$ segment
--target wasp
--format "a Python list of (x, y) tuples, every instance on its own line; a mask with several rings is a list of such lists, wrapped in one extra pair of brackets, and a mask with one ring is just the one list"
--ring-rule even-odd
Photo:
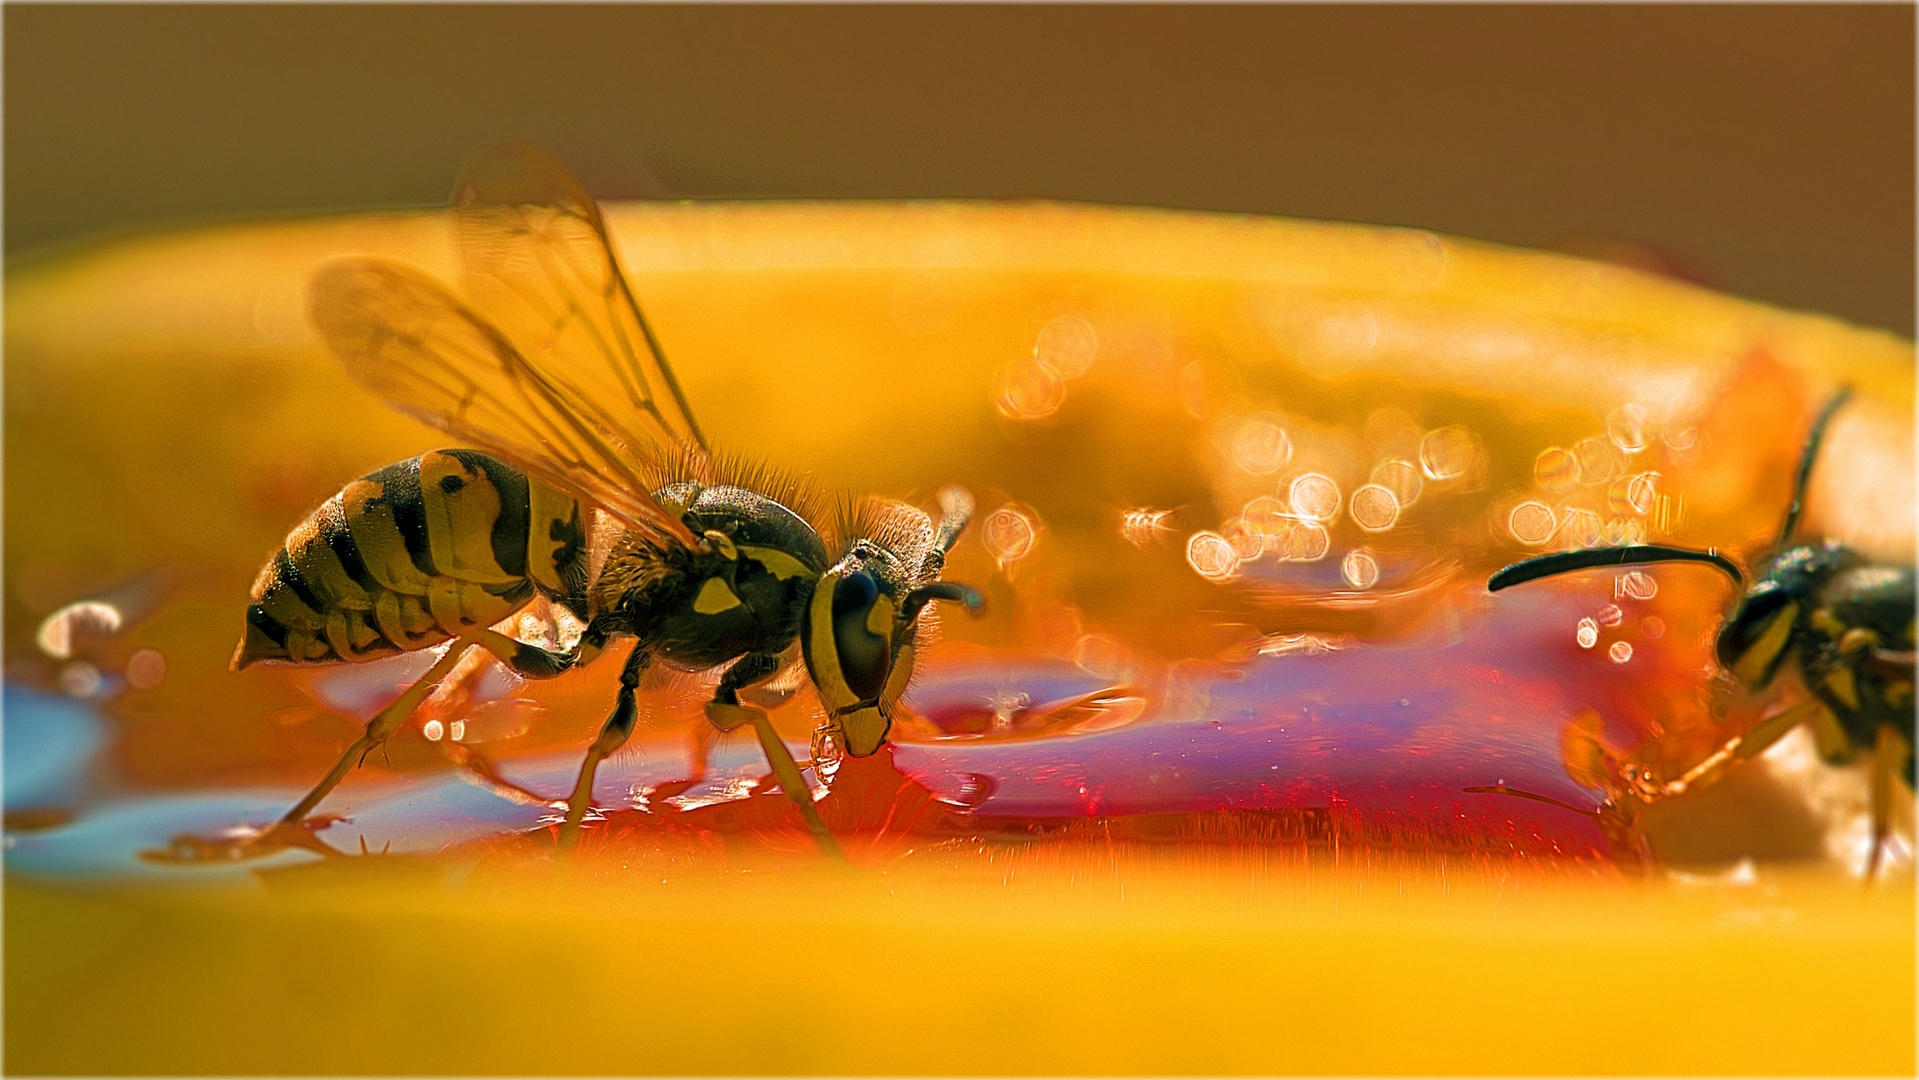
[(1799, 724), (1810, 722), (1820, 756), (1830, 764), (1847, 764), (1863, 751), (1874, 754), (1873, 837), (1866, 874), (1873, 876), (1890, 826), (1892, 786), (1898, 778), (1910, 789), (1914, 785), (1915, 567), (1880, 564), (1838, 542), (1795, 541), (1808, 483), (1827, 425), (1849, 398), (1850, 388), (1839, 391), (1816, 416), (1807, 437), (1784, 521), (1765, 566), (1749, 589), (1738, 566), (1716, 551), (1657, 545), (1635, 545), (1556, 552), (1518, 562), (1493, 574), (1487, 586), (1493, 592), (1538, 579), (1593, 568), (1673, 562), (1704, 563), (1726, 574), (1744, 592), (1714, 639), (1717, 661), (1736, 683), (1756, 691), (1770, 686), (1789, 662), (1795, 664), (1812, 698), (1781, 712), (1733, 740), (1679, 778), (1663, 783), (1632, 776), (1647, 799), (1677, 794), (1729, 764), (1758, 755)]
[[(975, 589), (938, 580), (947, 555), (970, 519), (973, 501), (961, 488), (944, 489), (937, 526), (924, 512), (845, 512), (837, 528), (823, 522), (818, 494), (797, 480), (712, 453), (618, 262), (598, 205), (558, 162), (526, 146), (506, 146), (476, 157), (457, 184), (454, 207), (466, 298), (409, 264), (353, 257), (324, 266), (310, 284), (310, 321), (350, 374), (393, 406), (468, 443), (388, 466), (354, 481), (296, 526), (256, 579), (234, 663), (347, 664), (445, 645), (434, 664), (375, 716), (314, 788), (253, 843), (293, 833), (364, 756), (384, 743), (472, 649), (481, 649), (527, 679), (554, 678), (630, 638), (614, 707), (588, 750), (567, 802), (561, 837), (571, 843), (589, 810), (596, 766), (626, 742), (639, 716), (637, 690), (652, 667), (708, 671), (728, 663), (704, 714), (722, 732), (751, 726), (781, 787), (800, 809), (823, 850), (838, 853), (793, 759), (762, 709), (741, 700), (740, 692), (781, 672), (794, 644), (827, 713), (812, 743), (817, 774), (844, 756), (871, 756), (884, 744), (926, 630), (920, 617), (935, 600), (981, 608)], [(538, 598), (574, 617), (578, 640), (562, 650), (520, 640), (499, 627)], [(208, 842), (176, 837), (172, 852), (185, 859), (211, 851)]]

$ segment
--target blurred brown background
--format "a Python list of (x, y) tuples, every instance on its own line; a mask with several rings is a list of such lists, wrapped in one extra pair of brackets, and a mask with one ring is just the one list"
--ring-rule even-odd
[(1914, 321), (1914, 8), (1909, 5), (1102, 7), (51, 6), (5, 6), (5, 237), (8, 262), (118, 232), (209, 220), (443, 202), (464, 155), (486, 141), (528, 138), (560, 154), (600, 196), (1042, 196), (1403, 224), (1531, 246), (1638, 242), (1723, 290), (1911, 333)]

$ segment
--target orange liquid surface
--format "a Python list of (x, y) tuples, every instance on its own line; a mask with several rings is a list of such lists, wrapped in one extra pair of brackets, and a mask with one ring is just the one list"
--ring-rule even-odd
[[(948, 611), (885, 751), (843, 764), (816, 805), (851, 865), (824, 859), (747, 736), (716, 738), (706, 775), (690, 784), (690, 741), (713, 679), (682, 673), (648, 682), (641, 734), (598, 774), (596, 815), (573, 854), (554, 848), (555, 809), (472, 783), (457, 759), (478, 752), (529, 791), (563, 795), (614, 695), (613, 661), (540, 685), (495, 677), (425, 709), (322, 804), (331, 858), (300, 850), (229, 868), (142, 862), (173, 833), (265, 824), (289, 806), (418, 667), (417, 657), (346, 668), (226, 670), (253, 574), (295, 521), (352, 476), (446, 442), (352, 386), (300, 320), (303, 283), (328, 256), (376, 250), (452, 276), (442, 216), (371, 217), (251, 227), (138, 241), (9, 276), (7, 309), (8, 1069), (15, 1072), (900, 1073), (1909, 1073), (1914, 1067), (1910, 794), (1887, 875), (1868, 889), (1854, 875), (1863, 775), (1769, 754), (1678, 798), (1633, 801), (1624, 766), (1672, 779), (1800, 691), (1743, 692), (1716, 671), (1710, 641), (1735, 593), (1705, 567), (1588, 573), (1488, 595), (1490, 572), (1541, 550), (1635, 539), (1717, 548), (1752, 564), (1772, 545), (1809, 415), (1840, 381), (1858, 387), (1816, 470), (1806, 526), (1892, 561), (1912, 560), (1911, 343), (1594, 264), (1396, 230), (1054, 205), (642, 205), (609, 208), (634, 285), (714, 443), (844, 489), (927, 505), (942, 484), (965, 484), (980, 505), (945, 574), (987, 595), (981, 618)], [(39, 632), (49, 615), (81, 599), (110, 605), (119, 625), (78, 624), (60, 657)], [(799, 757), (820, 707), (803, 684), (767, 704)]]

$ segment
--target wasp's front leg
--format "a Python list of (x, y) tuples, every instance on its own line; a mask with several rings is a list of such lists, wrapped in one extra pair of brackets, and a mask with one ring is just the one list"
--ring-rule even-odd
[(822, 852), (834, 858), (843, 857), (840, 849), (818, 813), (798, 766), (763, 710), (739, 703), (739, 691), (776, 673), (781, 665), (777, 654), (749, 653), (736, 662), (725, 674), (706, 710), (709, 721), (722, 731), (729, 731), (751, 723), (774, 775), (789, 798), (800, 811)]

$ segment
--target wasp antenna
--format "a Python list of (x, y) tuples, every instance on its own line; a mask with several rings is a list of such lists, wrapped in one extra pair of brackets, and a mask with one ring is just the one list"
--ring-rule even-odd
[(1825, 405), (1811, 427), (1801, 458), (1792, 496), (1776, 547), (1783, 548), (1794, 532), (1802, 512), (1804, 496), (1815, 459), (1829, 422), (1833, 416), (1849, 399), (1853, 388), (1848, 385), (1841, 388)]
[(1744, 587), (1743, 575), (1736, 565), (1715, 551), (1704, 551), (1660, 545), (1630, 545), (1626, 546), (1560, 552), (1539, 556), (1508, 566), (1494, 574), (1488, 581), (1488, 590), (1494, 592), (1529, 581), (1584, 569), (1669, 562), (1701, 562), (1714, 566), (1729, 576), (1737, 586)]

